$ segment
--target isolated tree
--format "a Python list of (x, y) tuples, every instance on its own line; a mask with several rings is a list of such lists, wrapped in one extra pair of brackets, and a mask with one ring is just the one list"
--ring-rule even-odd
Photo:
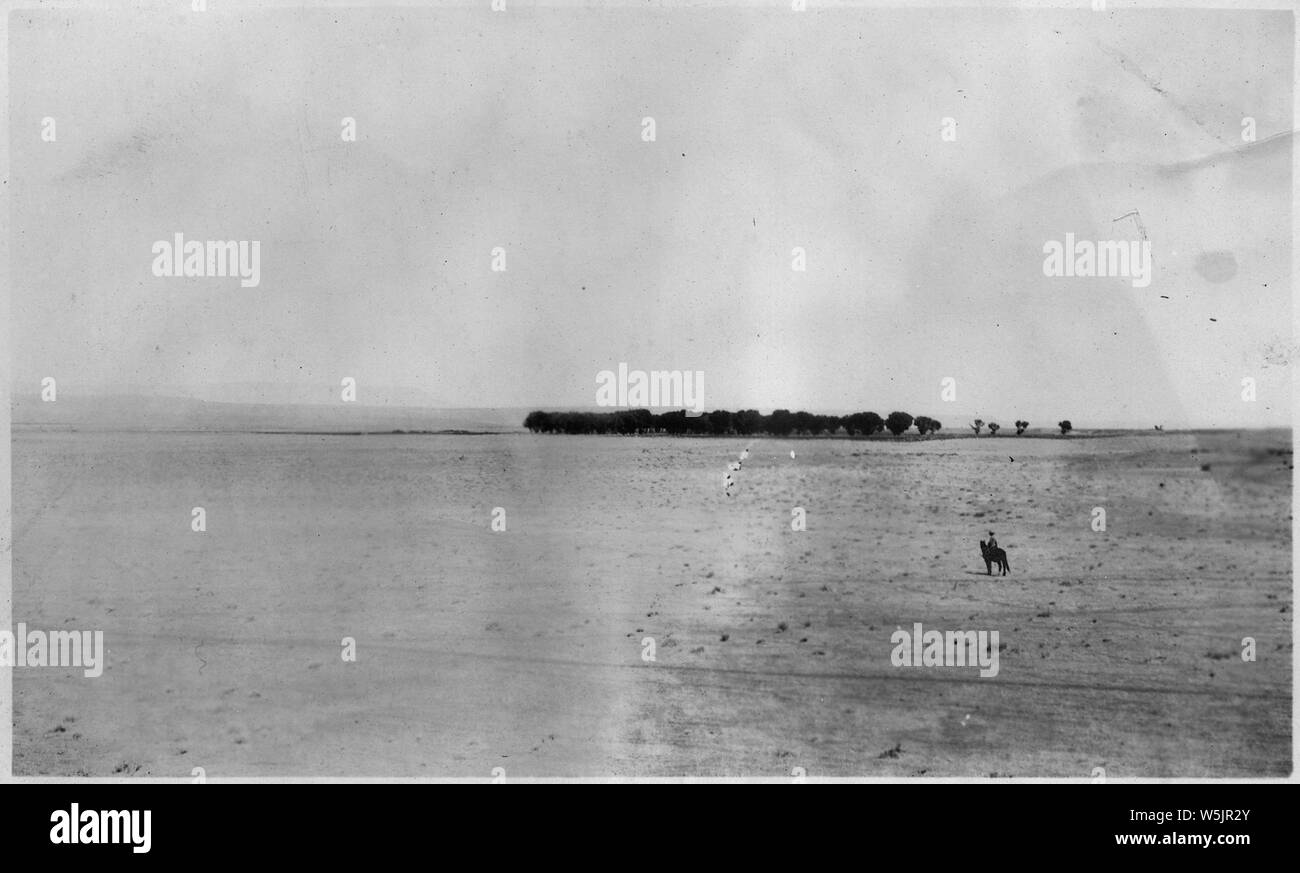
[(896, 411), (890, 413), (885, 421), (885, 425), (890, 432), (896, 437), (900, 435), (910, 428), (913, 422), (913, 418), (909, 413)]
[(981, 419), (977, 419), (971, 422), (970, 426), (974, 431), (977, 437), (979, 433), (984, 424), (984, 423)]
[(992, 436), (996, 436), (997, 432), (1001, 427), (998, 423), (994, 422), (990, 422), (987, 426)]
[(1067, 419), (1057, 423), (1062, 435), (1068, 434), (1073, 428), (1072, 423)]
[(1029, 422), (1025, 421), (1017, 420), (1015, 423), (1016, 431), (1016, 435), (1020, 435), (1029, 427)]
[(929, 432), (932, 434), (938, 431), (942, 428), (941, 422), (931, 419), (929, 422)]
[(920, 435), (925, 435), (928, 431), (930, 425), (932, 421), (928, 416), (918, 416), (914, 421), (914, 425)]

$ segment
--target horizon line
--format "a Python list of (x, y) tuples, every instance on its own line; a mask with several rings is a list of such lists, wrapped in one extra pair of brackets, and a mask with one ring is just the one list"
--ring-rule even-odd
[[(791, 406), (716, 406), (694, 413), (688, 406), (601, 406), (593, 404), (461, 405), (440, 405), (401, 403), (368, 403), (359, 398), (353, 401), (275, 400), (252, 399), (244, 400), (212, 400), (192, 395), (138, 393), (128, 390), (112, 393), (88, 393), (64, 390), (54, 404), (63, 401), (106, 401), (117, 399), (152, 401), (178, 401), (214, 407), (265, 407), (284, 410), (299, 409), (344, 409), (351, 406), (354, 410), (420, 412), (500, 412), (504, 411), (613, 414), (641, 409), (657, 415), (684, 411), (692, 418), (718, 411), (735, 412), (754, 410), (769, 416), (778, 409), (817, 415), (841, 417), (864, 412), (875, 412), (885, 418), (893, 410), (913, 414), (904, 409), (891, 409), (885, 412), (864, 408), (835, 408), (829, 411)], [(1162, 426), (1163, 432), (1205, 430), (1266, 430), (1295, 428), (1294, 421), (1288, 423), (1239, 425), (1191, 424)], [(1073, 430), (1155, 430), (1155, 423), (1141, 428), (1121, 420), (1102, 418), (1095, 425), (1075, 426)], [(11, 417), (19, 401), (45, 404), (39, 391), (10, 391)], [(954, 412), (954, 419), (962, 419), (962, 426), (989, 413)], [(40, 424), (44, 422), (12, 419), (15, 424)], [(1054, 428), (1055, 424), (1046, 424), (1041, 427)], [(1083, 421), (1089, 420), (1085, 412)], [(985, 421), (997, 421), (996, 417)]]

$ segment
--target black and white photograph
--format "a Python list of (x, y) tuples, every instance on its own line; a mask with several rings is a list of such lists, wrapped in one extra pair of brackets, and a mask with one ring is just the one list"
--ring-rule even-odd
[(0, 614), (0, 776), (16, 780), (243, 781), (692, 782), (1292, 780), (1293, 765), (1293, 516), (1295, 11), (1290, 4), (731, 2), (576, 2), (278, 3), (181, 0), (132, 3), (10, 3), (5, 24), (5, 445)]

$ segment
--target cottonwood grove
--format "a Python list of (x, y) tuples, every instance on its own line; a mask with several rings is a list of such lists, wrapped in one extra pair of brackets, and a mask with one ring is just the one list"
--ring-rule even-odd
[(915, 417), (905, 412), (893, 412), (884, 418), (873, 412), (859, 412), (845, 416), (823, 415), (779, 409), (767, 415), (751, 409), (732, 413), (724, 409), (689, 417), (684, 409), (656, 414), (644, 408), (611, 412), (555, 412), (533, 411), (525, 419), (524, 426), (534, 433), (605, 434), (769, 435), (774, 436), (837, 434), (869, 436), (887, 429), (897, 437), (914, 426), (919, 434), (935, 433), (942, 428), (942, 423), (926, 416)]

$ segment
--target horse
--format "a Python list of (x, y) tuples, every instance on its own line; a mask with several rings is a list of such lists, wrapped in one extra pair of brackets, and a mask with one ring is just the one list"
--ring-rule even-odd
[(981, 540), (980, 545), (982, 557), (986, 564), (988, 575), (992, 575), (993, 564), (997, 564), (1001, 571), (1001, 575), (1006, 576), (1009, 570), (1009, 566), (1005, 550), (999, 547), (987, 545), (985, 541)]

